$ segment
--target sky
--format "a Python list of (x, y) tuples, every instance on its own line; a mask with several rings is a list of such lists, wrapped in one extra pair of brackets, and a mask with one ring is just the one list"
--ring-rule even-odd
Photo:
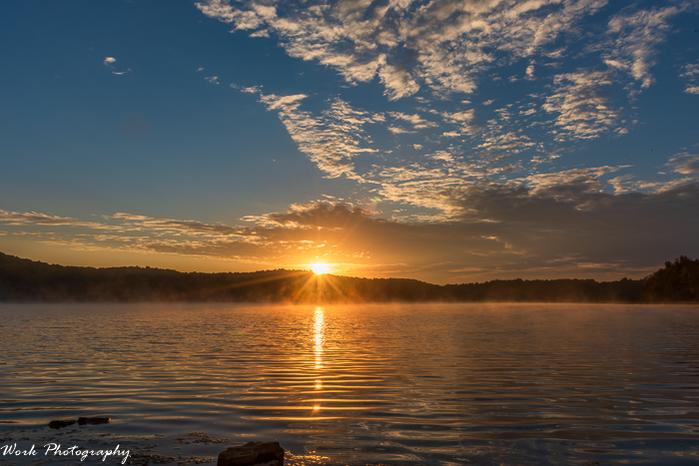
[(606, 279), (643, 276), (678, 255), (699, 256), (699, 7), (695, 1), (519, 0), (409, 0), (293, 1), (250, 0), (58, 2), (6, 0), (0, 9), (0, 252), (61, 264), (101, 266), (137, 265), (201, 271), (241, 271), (306, 267), (314, 261), (330, 262), (334, 273), (375, 277), (409, 277), (444, 283), (510, 278), (572, 277)]

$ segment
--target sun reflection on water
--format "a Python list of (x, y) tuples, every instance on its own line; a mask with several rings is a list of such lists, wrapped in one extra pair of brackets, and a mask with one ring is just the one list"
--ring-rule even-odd
[(324, 310), (322, 306), (316, 306), (315, 310), (314, 319), (314, 336), (315, 344), (314, 348), (315, 354), (315, 368), (319, 370), (322, 366), (323, 343), (324, 337), (323, 333), (324, 329)]
[[(314, 314), (314, 342), (315, 364), (316, 377), (315, 378), (314, 389), (316, 392), (320, 392), (323, 386), (322, 381), (322, 375), (320, 372), (322, 369), (323, 362), (322, 358), (323, 354), (324, 332), (324, 310), (322, 306), (316, 306)], [(321, 409), (320, 403), (315, 403), (313, 406), (313, 413), (318, 413)]]

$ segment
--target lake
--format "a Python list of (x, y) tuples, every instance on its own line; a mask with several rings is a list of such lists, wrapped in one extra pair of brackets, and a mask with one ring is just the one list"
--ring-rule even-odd
[[(33, 305), (0, 305), (0, 445), (16, 442), (20, 446), (51, 441), (91, 448), (118, 444), (130, 450), (133, 464), (215, 464), (218, 451), (249, 440), (277, 440), (291, 453), (287, 464), (398, 464), (402, 465), (511, 464), (697, 464), (699, 460), (699, 306), (524, 304), (445, 304), (322, 306), (267, 306), (216, 304), (87, 304)], [(89, 415), (111, 415), (111, 424), (48, 429), (49, 420)], [(0, 458), (2, 464), (57, 464), (61, 458)], [(105, 464), (95, 459), (84, 464)]]

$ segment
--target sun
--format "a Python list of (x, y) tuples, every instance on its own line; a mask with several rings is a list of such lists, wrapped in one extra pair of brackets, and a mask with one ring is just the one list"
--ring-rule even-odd
[(323, 275), (329, 273), (331, 269), (331, 267), (329, 264), (321, 262), (317, 262), (310, 264), (311, 271), (316, 275)]

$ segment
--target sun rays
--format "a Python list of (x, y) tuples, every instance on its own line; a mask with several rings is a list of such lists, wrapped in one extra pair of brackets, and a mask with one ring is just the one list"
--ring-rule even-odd
[(308, 264), (308, 268), (310, 272), (305, 280), (299, 286), (293, 296), (292, 302), (311, 302), (320, 303), (325, 302), (350, 301), (352, 293), (340, 288), (337, 283), (337, 278), (331, 274), (335, 268), (334, 264), (320, 261), (316, 261)]

